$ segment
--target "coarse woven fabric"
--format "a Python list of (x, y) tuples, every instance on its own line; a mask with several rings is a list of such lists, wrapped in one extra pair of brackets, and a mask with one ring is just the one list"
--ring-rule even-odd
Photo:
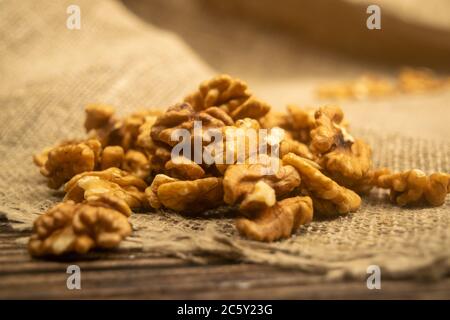
[[(0, 6), (0, 109), (0, 211), (16, 230), (30, 230), (34, 218), (63, 197), (62, 192), (49, 190), (31, 160), (33, 154), (63, 139), (83, 136), (84, 105), (97, 102), (115, 105), (122, 114), (144, 107), (166, 107), (178, 101), (204, 80), (219, 72), (226, 72), (247, 80), (253, 92), (279, 109), (287, 103), (315, 105), (324, 104), (312, 95), (314, 87), (324, 81), (344, 79), (369, 71), (388, 76), (392, 75), (391, 71), (329, 55), (292, 39), (281, 30), (261, 31), (255, 24), (223, 17), (218, 26), (216, 13), (208, 11), (199, 0), (183, 6), (176, 1), (154, 1), (141, 8), (132, 1), (77, 1), (82, 11), (82, 30), (67, 30), (66, 25), (66, 9), (71, 1), (1, 1)], [(139, 249), (204, 263), (219, 258), (295, 268), (324, 275), (328, 280), (346, 277), (365, 277), (368, 265), (380, 265), (384, 277), (399, 278), (424, 277), (440, 277), (450, 273), (450, 241), (449, 200), (442, 207), (406, 209), (395, 207), (387, 201), (385, 192), (376, 190), (365, 198), (362, 208), (356, 213), (338, 219), (317, 221), (303, 227), (290, 239), (269, 244), (249, 241), (238, 236), (226, 209), (213, 211), (205, 218), (186, 218), (172, 212), (154, 212), (133, 214), (131, 221), (135, 230), (132, 237), (123, 243), (122, 250)], [(427, 172), (450, 171), (450, 149), (448, 115), (450, 93), (446, 91), (427, 95), (399, 96), (372, 101), (346, 101), (342, 104), (354, 133), (368, 141), (374, 150), (375, 166), (386, 166), (396, 170), (419, 168)], [(145, 12), (140, 16), (134, 15), (136, 11)]]

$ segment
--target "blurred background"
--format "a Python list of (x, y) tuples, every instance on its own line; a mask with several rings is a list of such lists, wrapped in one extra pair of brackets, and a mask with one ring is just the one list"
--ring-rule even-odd
[[(288, 103), (315, 106), (336, 101), (317, 99), (316, 90), (325, 84), (353, 80), (367, 74), (394, 80), (402, 67), (429, 67), (439, 76), (447, 76), (450, 69), (450, 2), (446, 0), (419, 1), (415, 0), (314, 0), (227, 0), (157, 0), (43, 1), (35, 2), (26, 0), (19, 3), (12, 1), (1, 1), (0, 92), (4, 98), (16, 92), (29, 97), (34, 92), (46, 91), (55, 103), (71, 104), (66, 108), (80, 110), (85, 103), (96, 101), (113, 104), (125, 110), (148, 105), (167, 107), (194, 89), (202, 81), (217, 73), (227, 73), (248, 82), (253, 92), (280, 110)], [(448, 113), (449, 89), (418, 94), (386, 96), (379, 99), (363, 99), (338, 102), (346, 111), (351, 124), (414, 135), (420, 126), (420, 135), (438, 139), (449, 135), (448, 117), (434, 116)], [(381, 7), (381, 30), (369, 30), (366, 26), (367, 8), (372, 3)], [(81, 30), (66, 29), (67, 7), (71, 4), (79, 5), (81, 12)], [(67, 91), (67, 102), (61, 93)]]

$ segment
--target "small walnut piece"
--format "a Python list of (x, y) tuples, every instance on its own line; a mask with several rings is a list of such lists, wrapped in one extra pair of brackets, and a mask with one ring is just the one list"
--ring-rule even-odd
[(101, 157), (101, 165), (100, 163), (101, 170), (104, 170), (113, 167), (121, 167), (125, 157), (123, 148), (119, 146), (107, 146), (103, 151)]
[(314, 156), (309, 149), (308, 146), (298, 141), (291, 139), (285, 139), (280, 142), (280, 156), (281, 158), (285, 155), (289, 153), (293, 153), (304, 158), (306, 158), (312, 160), (314, 159)]
[(324, 169), (329, 177), (331, 178), (341, 185), (360, 193), (367, 193), (372, 187), (373, 171), (371, 157), (372, 153), (370, 148), (364, 141), (357, 139), (349, 146), (341, 147), (337, 147), (332, 151), (327, 153), (317, 161)]
[(262, 128), (270, 129), (275, 127), (279, 127), (284, 129), (286, 130), (291, 129), (290, 127), (290, 123), (288, 115), (285, 112), (275, 111), (272, 110), (263, 117), (259, 119), (260, 124)]
[(310, 146), (312, 151), (318, 154), (323, 154), (331, 150), (336, 147), (342, 147), (350, 145), (354, 142), (354, 138), (348, 134), (344, 127), (339, 125), (343, 119), (343, 112), (339, 107), (329, 106), (319, 108), (319, 110), (315, 112), (315, 127), (310, 131), (311, 141)]
[(161, 183), (157, 188), (156, 194), (159, 201), (163, 206), (178, 212), (191, 213), (198, 213), (210, 209), (218, 207), (223, 203), (223, 194), (222, 179), (214, 177), (210, 177), (191, 181), (176, 181)]
[(125, 201), (130, 208), (143, 208), (147, 207), (147, 202), (144, 191), (147, 186), (145, 182), (141, 179), (117, 168), (111, 168), (101, 171), (85, 172), (74, 177), (66, 184), (65, 189), (66, 193), (65, 200), (72, 200), (76, 202), (81, 202), (85, 200), (96, 200), (99, 196), (107, 194)]
[(223, 141), (218, 147), (219, 153), (215, 154), (217, 150), (213, 150), (213, 154), (215, 159), (215, 166), (222, 175), (228, 167), (230, 165), (234, 163), (243, 163), (251, 157), (256, 155), (258, 149), (259, 143), (258, 131), (260, 128), (258, 121), (248, 118), (237, 120), (234, 126), (227, 126), (222, 128), (222, 133)]
[(162, 205), (158, 198), (157, 192), (159, 187), (163, 184), (176, 181), (180, 181), (179, 180), (168, 176), (163, 174), (157, 174), (153, 180), (151, 185), (145, 189), (145, 193), (151, 207), (157, 209), (161, 208)]
[(93, 129), (97, 129), (106, 126), (114, 115), (115, 111), (113, 107), (107, 105), (91, 104), (86, 106), (85, 110), (86, 114), (86, 117), (84, 125), (87, 132)]
[(316, 127), (310, 132), (311, 136), (311, 149), (317, 156), (316, 160), (324, 170), (328, 176), (343, 186), (351, 189), (359, 193), (367, 193), (372, 187), (371, 181), (373, 177), (372, 162), (371, 158), (372, 154), (370, 147), (365, 142), (350, 135), (342, 124), (343, 116), (343, 112), (339, 107), (321, 107), (315, 114), (316, 120)]
[[(201, 122), (203, 133), (205, 133), (207, 129), (220, 128), (229, 125), (233, 125), (234, 121), (230, 118), (224, 110), (214, 107), (199, 111), (194, 110), (192, 106), (187, 103), (181, 103), (170, 107), (164, 114), (157, 118), (151, 129), (151, 137), (154, 141), (161, 142), (169, 146), (174, 146), (180, 141), (172, 139), (172, 134), (182, 129), (188, 130), (191, 135), (195, 134), (194, 129), (195, 121)], [(205, 140), (203, 136), (201, 141)]]
[(428, 176), (421, 170), (414, 169), (400, 173), (392, 173), (386, 171), (377, 178), (375, 183), (378, 187), (383, 188), (390, 189), (390, 197), (392, 202), (400, 206), (424, 204), (428, 204), (432, 206), (441, 206), (445, 201), (446, 196), (450, 191), (450, 175), (445, 173), (434, 173)]
[(93, 139), (84, 142), (71, 144), (65, 144), (54, 148), (48, 152), (47, 159), (44, 166), (41, 169), (41, 173), (49, 179), (48, 184), (50, 188), (57, 189), (63, 184), (74, 176), (82, 172), (95, 170), (94, 169), (99, 160), (101, 149), (100, 141)]
[(98, 139), (104, 147), (107, 146), (121, 146), (126, 151), (130, 149), (135, 148), (140, 127), (144, 124), (146, 117), (151, 116), (157, 116), (161, 114), (160, 110), (148, 109), (135, 112), (128, 116), (121, 119), (114, 116), (114, 110), (110, 106), (106, 111), (104, 106), (91, 105), (86, 107), (86, 121), (85, 125), (90, 137)]
[(135, 150), (128, 150), (124, 156), (124, 160), (122, 164), (122, 169), (126, 171), (131, 173), (137, 177), (142, 179), (146, 179), (150, 174), (150, 162), (147, 156), (143, 153), (139, 151)]
[(245, 197), (241, 204), (239, 208), (240, 212), (245, 213), (251, 213), (258, 212), (272, 206), (276, 203), (276, 199), (275, 190), (269, 185), (265, 182), (261, 180), (257, 182), (254, 186), (253, 190)]
[(246, 237), (255, 240), (268, 242), (290, 237), (298, 228), (301, 225), (309, 223), (312, 219), (313, 215), (313, 207), (311, 199), (308, 197), (293, 197), (282, 200), (260, 212), (258, 216), (252, 220), (245, 218), (241, 218), (237, 220), (236, 225), (239, 232)]
[(293, 138), (303, 143), (309, 143), (310, 139), (310, 132), (315, 126), (314, 109), (310, 108), (304, 108), (293, 105), (289, 105), (287, 108), (288, 114), (288, 120), (289, 126), (281, 128), (286, 129), (292, 134)]
[[(272, 198), (271, 188), (277, 197), (282, 197), (287, 195), (293, 190), (300, 185), (300, 177), (295, 168), (289, 165), (282, 165), (278, 159), (270, 159), (276, 162), (274, 167), (278, 170), (273, 173), (269, 171), (274, 163), (269, 162), (265, 164), (261, 163), (251, 164), (237, 164), (231, 166), (226, 170), (223, 183), (224, 185), (224, 202), (230, 205), (241, 203), (241, 211), (244, 212), (252, 211), (251, 208), (269, 207), (271, 201), (268, 200)], [(264, 190), (266, 199), (262, 196), (257, 196)], [(260, 181), (265, 183), (258, 185), (258, 189), (255, 190), (256, 186)], [(259, 205), (254, 204), (257, 199), (261, 201)], [(270, 187), (269, 190), (266, 185)]]
[(155, 144), (152, 139), (150, 135), (151, 134), (151, 130), (158, 117), (156, 116), (147, 116), (144, 118), (144, 122), (139, 128), (139, 134), (138, 134), (136, 143), (139, 148), (143, 150), (148, 156), (153, 155), (154, 152), (156, 148)]
[(198, 90), (185, 98), (185, 102), (190, 103), (196, 111), (204, 110), (210, 107), (218, 107), (226, 111), (234, 120), (248, 118), (258, 119), (262, 117), (270, 110), (270, 106), (252, 96), (246, 84), (242, 81), (238, 79), (234, 79), (227, 75), (220, 75), (212, 79), (204, 82), (200, 85)]
[[(333, 216), (356, 211), (360, 206), (361, 202), (361, 198), (353, 191), (341, 186), (331, 179), (326, 176), (320, 171), (320, 167), (315, 163), (306, 159), (300, 157), (291, 153), (283, 157), (283, 163), (291, 165), (298, 171), (302, 179), (302, 183), (301, 187), (313, 198), (315, 212), (320, 215), (329, 216)], [(314, 202), (314, 198), (322, 200), (320, 205), (316, 206), (316, 202)]]
[(72, 252), (79, 253), (85, 253), (94, 248), (111, 248), (115, 247), (120, 243), (122, 239), (131, 234), (131, 227), (126, 217), (120, 212), (111, 207), (106, 204), (90, 203), (77, 204), (72, 201), (67, 201), (56, 205), (34, 221), (33, 235), (29, 238), (28, 249), (31, 255), (36, 256), (60, 255)]
[(205, 172), (202, 167), (198, 164), (186, 158), (179, 156), (181, 157), (175, 157), (167, 162), (165, 166), (166, 171), (170, 174), (170, 176), (184, 180), (194, 180), (203, 178), (205, 176)]

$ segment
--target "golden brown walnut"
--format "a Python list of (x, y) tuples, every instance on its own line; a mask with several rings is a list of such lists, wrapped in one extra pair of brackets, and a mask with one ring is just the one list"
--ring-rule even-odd
[(237, 120), (235, 124), (236, 125), (223, 127), (222, 132), (223, 141), (217, 148), (220, 152), (216, 155), (214, 149), (212, 153), (215, 158), (215, 166), (222, 175), (229, 165), (236, 163), (244, 163), (251, 155), (256, 157), (259, 143), (258, 131), (260, 128), (258, 121), (246, 117), (245, 119)]
[[(86, 121), (85, 126), (90, 136), (99, 140), (103, 146), (121, 146), (126, 151), (136, 147), (136, 143), (139, 132), (139, 128), (144, 124), (146, 117), (160, 115), (161, 111), (153, 109), (149, 109), (137, 111), (121, 119), (115, 116), (114, 115), (114, 109), (110, 107), (107, 112), (103, 110), (103, 106), (92, 105), (86, 107)], [(92, 119), (102, 118), (102, 121), (94, 120)], [(107, 114), (110, 117), (106, 117)]]
[(58, 189), (63, 184), (74, 176), (82, 172), (94, 170), (99, 161), (101, 150), (101, 145), (99, 141), (94, 139), (92, 139), (79, 143), (70, 143), (55, 147), (48, 152), (45, 164), (41, 169), (41, 173), (48, 178), (48, 186), (51, 188)]
[(121, 167), (125, 157), (123, 148), (119, 146), (109, 146), (105, 148), (104, 149), (102, 153), (100, 166), (101, 170), (104, 170), (113, 167)]
[(198, 164), (186, 158), (179, 156), (181, 157), (175, 157), (171, 160), (170, 160), (165, 164), (165, 168), (169, 175), (176, 178), (184, 180), (195, 180), (203, 178), (205, 176), (205, 172), (202, 167)]
[(147, 207), (147, 202), (144, 191), (147, 186), (145, 182), (141, 179), (124, 171), (117, 168), (110, 168), (106, 170), (100, 171), (85, 172), (74, 177), (66, 184), (65, 189), (66, 195), (64, 200), (72, 200), (76, 202), (81, 202), (85, 200), (96, 200), (98, 197), (106, 194), (124, 200), (130, 208), (143, 208)]
[(450, 191), (450, 175), (446, 173), (434, 173), (428, 176), (421, 170), (415, 169), (399, 173), (391, 173), (387, 171), (377, 177), (375, 184), (379, 187), (382, 188), (390, 189), (390, 197), (392, 202), (400, 206), (413, 205), (428, 204), (432, 206), (441, 206), (445, 201), (446, 196)]
[(340, 147), (336, 147), (334, 150), (323, 155), (323, 157), (319, 158), (318, 162), (326, 172), (328, 176), (334, 180), (339, 184), (360, 193), (367, 193), (372, 187), (372, 181), (374, 174), (372, 167), (371, 152), (370, 146), (361, 140), (356, 139), (354, 143)]
[(328, 152), (337, 147), (342, 148), (352, 144), (354, 142), (354, 138), (349, 134), (344, 127), (339, 125), (343, 119), (343, 112), (339, 107), (331, 106), (325, 106), (327, 107), (322, 107), (314, 113), (315, 121), (315, 126), (310, 132), (311, 141), (310, 146), (311, 149), (314, 153), (321, 154)]
[[(361, 198), (353, 191), (341, 186), (334, 181), (323, 174), (320, 170), (320, 166), (313, 162), (291, 153), (283, 157), (283, 162), (292, 166), (298, 171), (302, 179), (302, 183), (301, 187), (307, 191), (307, 194), (313, 198), (315, 212), (324, 216), (332, 216), (356, 211), (360, 206), (361, 202)], [(316, 205), (314, 198), (324, 201), (319, 205)]]
[[(264, 163), (246, 164), (237, 164), (231, 166), (226, 170), (223, 183), (224, 187), (224, 202), (230, 205), (241, 203), (240, 210), (244, 213), (251, 215), (254, 209), (258, 210), (261, 208), (273, 205), (273, 201), (268, 200), (273, 198), (271, 190), (264, 185), (260, 186), (255, 190), (257, 183), (261, 181), (270, 187), (274, 192), (277, 198), (283, 197), (289, 194), (292, 190), (300, 185), (300, 177), (294, 167), (287, 165), (282, 165), (280, 160), (272, 158), (268, 162)], [(277, 170), (274, 172), (268, 172), (272, 166)], [(258, 200), (262, 201), (258, 205), (254, 202)], [(265, 195), (260, 196), (262, 190)]]
[(285, 155), (289, 153), (293, 153), (299, 156), (312, 160), (314, 159), (314, 156), (309, 149), (308, 146), (298, 141), (291, 139), (283, 139), (280, 144), (280, 147), (279, 154), (281, 158)]
[[(189, 131), (192, 140), (199, 139), (202, 141), (202, 145), (210, 143), (210, 139), (207, 134), (209, 129), (219, 129), (223, 127), (233, 125), (234, 121), (229, 117), (225, 111), (216, 107), (211, 107), (202, 111), (195, 111), (188, 103), (182, 103), (169, 108), (165, 114), (157, 118), (151, 129), (151, 136), (155, 149), (151, 157), (151, 169), (156, 173), (166, 173), (166, 164), (171, 158), (171, 148), (180, 142), (177, 140), (172, 140), (171, 135), (181, 128)], [(194, 128), (194, 121), (200, 121), (202, 129), (200, 133), (202, 136), (198, 138), (197, 132)], [(177, 177), (190, 179), (194, 178), (185, 177), (186, 174), (181, 174), (178, 169)], [(189, 160), (194, 160), (194, 155), (199, 151), (194, 149)], [(171, 162), (169, 165), (171, 171), (177, 171)], [(196, 169), (201, 169), (196, 165)], [(201, 170), (195, 170), (198, 172)]]
[(124, 160), (122, 164), (122, 169), (133, 174), (134, 175), (142, 179), (146, 179), (150, 174), (151, 169), (150, 168), (150, 163), (148, 157), (143, 153), (139, 151), (135, 150), (128, 150), (125, 155)]
[(245, 197), (241, 203), (239, 207), (240, 212), (250, 214), (250, 215), (265, 209), (272, 206), (276, 203), (276, 197), (275, 190), (268, 184), (262, 180), (255, 183), (253, 189)]
[(157, 192), (159, 187), (163, 184), (176, 181), (180, 181), (179, 180), (168, 176), (163, 174), (157, 174), (153, 180), (150, 186), (145, 189), (145, 193), (148, 201), (151, 207), (157, 209), (161, 208), (162, 205), (158, 198)]
[(171, 107), (162, 115), (157, 118), (151, 129), (151, 137), (154, 141), (158, 141), (170, 146), (176, 145), (180, 141), (172, 139), (171, 135), (177, 130), (182, 129), (188, 130), (193, 137), (194, 121), (200, 121), (204, 134), (207, 129), (223, 127), (227, 125), (233, 125), (234, 121), (226, 114), (226, 112), (216, 107), (212, 107), (201, 111), (195, 111), (191, 105), (187, 103), (181, 103)]
[(68, 140), (64, 140), (58, 144), (53, 146), (44, 148), (40, 153), (33, 156), (33, 160), (34, 164), (40, 168), (46, 167), (45, 166), (46, 161), (47, 163), (48, 158), (48, 154), (54, 149), (58, 147), (69, 145), (73, 145), (78, 144), (84, 142), (84, 140), (74, 139), (70, 139)]
[(102, 193), (104, 194), (99, 194), (94, 197), (90, 197), (82, 203), (88, 203), (92, 205), (99, 206), (107, 207), (115, 210), (121, 213), (127, 217), (131, 216), (132, 212), (128, 204), (125, 200), (115, 196), (115, 195), (107, 193)]
[(290, 130), (291, 126), (288, 115), (284, 112), (276, 111), (272, 110), (263, 117), (259, 119), (259, 122), (262, 128), (270, 129), (271, 128), (278, 127), (282, 128), (286, 130)]
[(147, 116), (144, 118), (144, 122), (139, 128), (138, 132), (139, 132), (136, 143), (137, 147), (143, 150), (149, 156), (153, 155), (156, 148), (155, 144), (152, 139), (150, 135), (151, 133), (151, 129), (156, 121), (158, 117), (156, 115), (152, 116)]
[(139, 128), (139, 132), (136, 143), (137, 147), (141, 150), (146, 154), (149, 161), (150, 173), (159, 173), (163, 171), (165, 166), (166, 162), (170, 160), (171, 156), (169, 147), (163, 143), (152, 140), (151, 133), (152, 128), (156, 121), (158, 117), (156, 116), (146, 116), (143, 124)]
[(265, 241), (269, 242), (289, 237), (294, 233), (295, 233), (299, 226), (311, 222), (313, 215), (313, 207), (311, 199), (308, 197), (294, 197), (290, 198), (287, 198), (276, 203), (276, 204), (261, 211), (257, 217), (252, 220), (245, 218), (241, 218), (237, 219), (236, 225), (239, 232), (244, 236), (250, 239), (260, 241)]
[(190, 213), (197, 213), (220, 206), (223, 202), (223, 194), (222, 179), (214, 177), (210, 177), (191, 181), (177, 181), (161, 185), (158, 189), (157, 194), (159, 200), (165, 207), (179, 212)]
[(314, 109), (310, 108), (304, 108), (293, 105), (288, 105), (287, 109), (288, 113), (287, 122), (288, 120), (288, 126), (280, 127), (289, 131), (294, 139), (299, 141), (303, 143), (309, 143), (311, 138), (310, 136), (310, 132), (315, 126)]
[(106, 105), (95, 104), (87, 105), (85, 109), (86, 117), (84, 125), (87, 132), (93, 129), (96, 129), (107, 126), (109, 122), (112, 118), (114, 116), (115, 110), (113, 107)]
[(320, 108), (315, 114), (316, 122), (316, 127), (310, 132), (311, 136), (310, 148), (317, 156), (316, 160), (324, 170), (326, 174), (339, 184), (360, 193), (368, 192), (372, 187), (372, 182), (373, 174), (371, 157), (372, 153), (370, 147), (364, 142), (351, 136), (342, 124), (343, 114), (341, 108), (328, 106)]
[(121, 120), (117, 135), (118, 135), (119, 139), (120, 140), (118, 144), (122, 146), (126, 150), (132, 149), (136, 147), (137, 137), (138, 139), (140, 127), (145, 123), (147, 117), (152, 116), (158, 116), (162, 114), (159, 110), (148, 109), (135, 112)]
[(155, 143), (156, 147), (154, 154), (149, 157), (150, 165), (150, 167), (152, 175), (161, 173), (165, 172), (165, 165), (171, 158), (171, 152), (170, 147), (167, 146), (161, 143)]
[[(222, 203), (223, 194), (222, 179), (214, 177), (199, 179), (191, 181), (181, 181), (165, 176), (157, 175), (153, 183), (146, 191), (149, 201), (152, 207), (157, 208), (163, 206), (178, 212), (189, 213), (197, 213), (220, 206)], [(157, 201), (154, 199), (156, 194)]]
[(198, 111), (207, 109), (211, 107), (218, 107), (226, 111), (234, 120), (248, 118), (258, 119), (264, 116), (270, 110), (270, 106), (254, 97), (248, 89), (247, 84), (240, 80), (232, 78), (228, 75), (219, 75), (214, 78), (204, 82), (200, 85), (197, 91), (189, 95), (185, 98), (185, 102), (189, 103)]
[(28, 249), (31, 255), (38, 256), (60, 255), (72, 252), (79, 253), (85, 253), (94, 248), (104, 248), (108, 249), (117, 247), (122, 240), (127, 236), (131, 234), (131, 227), (126, 217), (114, 208), (105, 203), (87, 203), (77, 204), (72, 201), (68, 201), (57, 204), (35, 220), (33, 230), (33, 234), (30, 238), (28, 245)]

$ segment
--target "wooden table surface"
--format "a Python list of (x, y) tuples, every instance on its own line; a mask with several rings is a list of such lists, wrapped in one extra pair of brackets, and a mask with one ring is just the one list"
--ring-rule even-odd
[[(12, 230), (5, 221), (0, 221), (0, 299), (100, 299), (119, 298), (130, 299), (353, 299), (450, 299), (450, 277), (436, 282), (402, 281), (382, 281), (382, 290), (368, 290), (365, 281), (322, 283), (318, 277), (297, 271), (275, 268), (268, 266), (219, 262), (205, 266), (193, 265), (177, 258), (155, 257), (148, 253), (138, 252), (98, 252), (90, 254), (82, 261), (49, 261), (31, 259), (24, 246), (16, 243), (15, 239), (24, 235)], [(72, 264), (77, 264), (81, 270), (81, 290), (69, 290), (66, 285), (67, 277), (66, 268)]]

